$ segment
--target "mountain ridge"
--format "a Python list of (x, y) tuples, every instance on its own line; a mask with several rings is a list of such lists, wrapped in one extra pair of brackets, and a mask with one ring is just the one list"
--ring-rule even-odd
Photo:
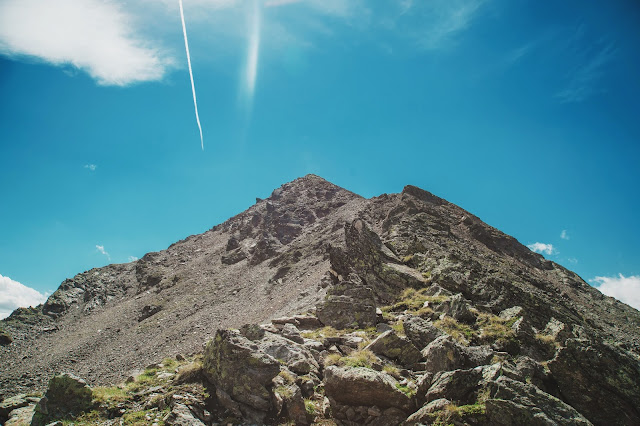
[[(192, 235), (159, 252), (149, 253), (133, 263), (111, 265), (86, 271), (64, 281), (41, 308), (18, 309), (2, 323), (14, 342), (0, 347), (0, 359), (7, 367), (0, 379), (2, 395), (43, 388), (53, 373), (70, 370), (94, 385), (113, 384), (127, 377), (132, 371), (168, 356), (201, 351), (203, 342), (213, 338), (216, 331), (308, 311), (326, 299), (328, 291), (354, 274), (372, 289), (376, 305), (395, 304), (405, 289), (436, 286), (473, 302), (474, 307), (493, 316), (517, 306), (525, 313), (519, 353), (541, 362), (554, 354), (535, 337), (557, 324), (560, 344), (573, 338), (602, 341), (637, 359), (640, 354), (640, 312), (616, 300), (603, 295), (573, 272), (529, 250), (517, 240), (488, 225), (469, 212), (418, 187), (407, 185), (399, 194), (383, 194), (368, 200), (312, 174), (285, 184), (243, 212), (201, 234)], [(505, 346), (495, 350), (516, 350)]]

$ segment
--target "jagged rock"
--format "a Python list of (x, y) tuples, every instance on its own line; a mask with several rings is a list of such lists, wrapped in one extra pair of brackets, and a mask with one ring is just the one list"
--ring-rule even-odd
[(244, 324), (240, 329), (240, 334), (250, 340), (255, 341), (259, 340), (263, 338), (265, 334), (265, 330), (256, 324)]
[(432, 417), (428, 415), (441, 410), (448, 406), (452, 404), (450, 400), (444, 398), (440, 398), (432, 401), (426, 404), (417, 411), (408, 417), (405, 424), (407, 425), (428, 424), (432, 421)]
[(93, 394), (91, 388), (87, 385), (85, 381), (71, 374), (65, 373), (51, 378), (46, 393), (36, 406), (31, 426), (43, 426), (55, 420), (76, 416), (91, 409)]
[(478, 388), (483, 378), (483, 367), (477, 367), (472, 369), (448, 371), (438, 374), (434, 379), (433, 383), (424, 397), (424, 401), (429, 402), (443, 398), (449, 399), (459, 405), (464, 405), (472, 403), (476, 400)]
[(24, 407), (30, 404), (30, 400), (28, 398), (25, 394), (21, 394), (2, 400), (0, 403), (0, 424), (4, 424), (4, 423), (8, 418), (11, 411)]
[(424, 361), (425, 370), (434, 373), (442, 371), (450, 371), (455, 369), (475, 367), (481, 365), (488, 364), (495, 353), (488, 346), (463, 347), (448, 335), (444, 335), (437, 338), (422, 350)]
[[(32, 419), (34, 415), (35, 408), (36, 404), (32, 404), (16, 409), (8, 413), (8, 419), (2, 423), (5, 426), (22, 426), (31, 424)], [(61, 422), (53, 422), (46, 426), (58, 423), (59, 426), (63, 426)]]
[[(578, 425), (589, 425), (593, 424), (572, 407), (558, 399), (540, 390), (533, 385), (519, 382), (504, 376), (489, 382), (490, 399), (486, 400), (486, 412), (489, 424), (496, 425)], [(611, 417), (608, 424), (612, 424), (617, 417)]]
[(385, 332), (372, 341), (365, 349), (371, 350), (375, 354), (384, 356), (391, 359), (396, 360), (402, 365), (406, 367), (412, 367), (422, 359), (422, 355), (418, 349), (407, 339), (399, 336), (392, 330)]
[(287, 415), (287, 419), (297, 425), (305, 425), (309, 424), (305, 406), (301, 390), (298, 386), (294, 384), (284, 386), (280, 386), (275, 389), (274, 393), (277, 397), (282, 399), (282, 403)]
[(140, 322), (147, 318), (148, 318), (154, 315), (162, 310), (162, 306), (158, 305), (147, 305), (145, 306), (144, 306), (138, 318), (139, 323)]
[(559, 349), (554, 359), (547, 364), (561, 392), (563, 399), (596, 425), (640, 425), (640, 362), (624, 352), (616, 349), (605, 343), (598, 343), (577, 339), (567, 339), (564, 347)]
[[(271, 384), (271, 380), (280, 372), (280, 363), (271, 356), (259, 350), (257, 345), (233, 330), (218, 330), (213, 340), (208, 343), (205, 350), (203, 362), (203, 372), (209, 381), (219, 390), (227, 394), (232, 401), (236, 403), (238, 408), (247, 420), (262, 423), (271, 407), (271, 394), (267, 387)], [(224, 404), (229, 401), (220, 401)]]
[(294, 342), (302, 344), (304, 343), (304, 340), (300, 334), (300, 332), (296, 326), (290, 323), (286, 323), (280, 331), (280, 334), (284, 337)]
[(306, 330), (319, 328), (324, 325), (319, 321), (317, 317), (309, 315), (296, 315), (291, 317), (285, 317), (273, 319), (271, 321), (274, 326), (279, 329), (283, 327), (286, 324), (291, 324), (295, 325), (299, 329)]
[(407, 336), (417, 348), (421, 350), (434, 340), (444, 334), (437, 328), (431, 322), (416, 316), (411, 316), (403, 322), (403, 327)]
[(545, 335), (550, 336), (557, 342), (563, 344), (568, 338), (572, 338), (574, 337), (571, 329), (564, 323), (552, 317), (547, 324), (542, 332)]
[(469, 302), (463, 298), (462, 294), (458, 294), (451, 296), (448, 301), (444, 303), (445, 306), (441, 307), (442, 312), (443, 312), (455, 319), (459, 321), (464, 322), (470, 323), (475, 322), (475, 316), (469, 309)]
[(238, 263), (243, 260), (247, 258), (246, 253), (242, 249), (238, 248), (222, 255), (221, 258), (221, 262), (226, 265), (232, 265)]
[(343, 405), (352, 405), (375, 406), (383, 408), (395, 407), (400, 409), (409, 410), (413, 405), (413, 401), (396, 387), (397, 381), (388, 374), (361, 367), (351, 368), (345, 368), (330, 366), (324, 370), (324, 382), (325, 394), (330, 398)]
[(318, 318), (323, 324), (331, 326), (338, 329), (353, 328), (365, 328), (375, 326), (376, 322), (376, 308), (374, 294), (371, 288), (364, 286), (359, 278), (350, 275), (350, 280), (341, 282), (329, 289), (324, 302), (318, 305), (316, 313)]
[(319, 366), (315, 358), (308, 348), (303, 345), (294, 342), (281, 336), (273, 334), (266, 334), (264, 338), (258, 342), (259, 350), (264, 353), (267, 354), (285, 364), (289, 369), (297, 374), (306, 374), (310, 372), (318, 372)]
[(13, 340), (10, 334), (5, 330), (0, 328), (0, 346), (6, 346), (10, 344)]
[(170, 412), (164, 419), (165, 424), (171, 426), (204, 426), (205, 424), (199, 419), (194, 415), (187, 405), (178, 403), (175, 403), (172, 408)]

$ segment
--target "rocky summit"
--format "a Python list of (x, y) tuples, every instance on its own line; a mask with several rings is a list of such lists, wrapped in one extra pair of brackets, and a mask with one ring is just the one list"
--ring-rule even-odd
[(311, 174), (284, 185), (246, 211), (201, 234), (188, 237), (159, 252), (149, 253), (135, 262), (92, 269), (65, 280), (44, 305), (19, 309), (0, 323), (0, 424), (121, 424), (192, 425), (231, 424), (512, 425), (640, 425), (640, 312), (586, 284), (578, 275), (534, 252), (466, 211), (418, 187), (406, 186), (401, 193), (366, 199)]

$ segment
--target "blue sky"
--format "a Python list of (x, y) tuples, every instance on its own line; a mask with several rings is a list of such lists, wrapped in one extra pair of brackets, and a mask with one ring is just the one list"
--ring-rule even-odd
[(457, 204), (578, 274), (604, 291), (640, 308), (640, 225), (636, 215), (640, 205), (640, 78), (640, 7), (635, 0), (602, 1), (450, 0), (369, 2), (354, 0), (183, 0), (204, 146), (201, 150), (177, 0), (104, 1), (98, 0), (1, 0), (0, 5), (0, 271), (0, 317), (18, 305), (35, 304), (67, 278), (90, 268), (140, 257), (194, 233), (200, 233), (249, 207), (281, 184), (311, 172), (366, 197), (401, 191), (406, 183), (419, 186)]

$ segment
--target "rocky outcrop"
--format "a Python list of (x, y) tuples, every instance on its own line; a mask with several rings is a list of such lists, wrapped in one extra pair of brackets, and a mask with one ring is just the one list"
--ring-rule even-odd
[(92, 402), (93, 394), (91, 388), (87, 385), (85, 381), (71, 374), (66, 373), (51, 378), (47, 391), (35, 407), (35, 411), (31, 425), (34, 426), (43, 426), (48, 424), (53, 421), (68, 418), (72, 418), (90, 409), (94, 403)]
[(259, 351), (258, 346), (238, 333), (231, 330), (218, 330), (214, 339), (208, 343), (204, 353), (203, 370), (205, 375), (215, 387), (220, 402), (233, 412), (239, 413), (251, 421), (262, 423), (271, 409), (271, 395), (270, 388), (272, 379), (280, 372), (280, 363), (271, 356)]
[(444, 334), (444, 333), (434, 326), (432, 322), (423, 319), (417, 316), (412, 316), (403, 322), (403, 328), (408, 338), (418, 349), (422, 350), (433, 341)]
[(596, 425), (627, 425), (640, 424), (640, 361), (605, 343), (599, 343), (577, 339), (568, 339), (565, 346), (559, 349), (555, 357), (548, 365), (554, 379), (557, 383), (562, 397), (570, 404)]
[(355, 367), (351, 368), (343, 368), (331, 366), (324, 370), (324, 384), (325, 392), (329, 400), (333, 400), (339, 404), (353, 406), (375, 406), (381, 408), (396, 408), (408, 413), (413, 406), (413, 401), (396, 386), (397, 382), (394, 378), (387, 374), (366, 368)]
[(371, 288), (366, 286), (358, 276), (351, 274), (349, 279), (331, 287), (328, 291), (325, 300), (317, 308), (317, 314), (318, 318), (322, 323), (339, 329), (352, 328), (363, 328), (375, 326), (377, 318), (376, 313), (376, 304), (374, 294)]
[(384, 356), (390, 359), (395, 360), (405, 367), (411, 368), (422, 359), (422, 355), (420, 352), (408, 339), (398, 336), (395, 331), (391, 330), (383, 333), (370, 343), (365, 349), (371, 350), (375, 354)]

